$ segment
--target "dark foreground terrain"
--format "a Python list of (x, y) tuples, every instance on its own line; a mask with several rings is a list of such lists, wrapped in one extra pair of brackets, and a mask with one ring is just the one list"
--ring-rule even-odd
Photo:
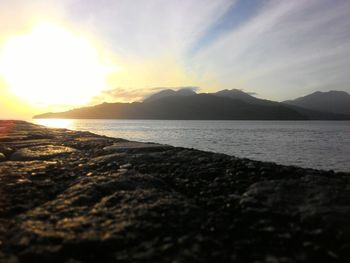
[(298, 262), (350, 262), (350, 174), (336, 173), (289, 167), (189, 149), (153, 144), (146, 144), (98, 136), (90, 133), (48, 128), (18, 121), (1, 121), (0, 129), (0, 262), (64, 262), (68, 263), (89, 262)]

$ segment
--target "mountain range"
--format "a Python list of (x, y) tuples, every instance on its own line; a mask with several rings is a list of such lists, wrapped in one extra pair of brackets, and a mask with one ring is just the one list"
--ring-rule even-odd
[(294, 100), (288, 100), (283, 102), (286, 104), (296, 106), (313, 110), (317, 111), (337, 113), (338, 114), (350, 114), (350, 95), (343, 91), (336, 91), (322, 92), (319, 91), (303, 97), (298, 98)]
[(63, 112), (55, 113), (47, 113), (35, 116), (33, 118), (59, 118), (82, 119), (163, 119), (176, 120), (174, 119), (189, 120), (350, 120), (350, 95), (342, 91), (316, 92), (307, 96), (283, 102), (278, 102), (257, 98), (247, 93), (237, 89), (227, 90), (223, 90), (213, 93), (197, 93), (193, 90), (185, 88), (176, 91), (171, 89), (166, 89), (156, 93), (146, 98), (142, 102), (124, 103), (104, 103), (94, 106), (79, 108)]

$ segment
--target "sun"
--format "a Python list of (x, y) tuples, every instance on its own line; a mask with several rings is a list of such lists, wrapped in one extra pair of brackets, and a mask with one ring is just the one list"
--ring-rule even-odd
[(6, 41), (3, 47), (0, 51), (0, 74), (5, 81), (12, 92), (26, 101), (33, 104), (50, 105), (81, 105), (87, 102), (100, 91), (105, 88), (107, 74), (111, 71), (111, 67), (102, 62), (97, 49), (86, 39), (57, 25), (49, 23), (41, 23), (32, 28), (32, 30), (26, 34), (13, 36)]

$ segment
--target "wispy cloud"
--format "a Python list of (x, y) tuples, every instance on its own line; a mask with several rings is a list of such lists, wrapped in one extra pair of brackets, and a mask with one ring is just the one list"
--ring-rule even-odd
[[(76, 0), (68, 8), (70, 16), (92, 29), (110, 44), (116, 53), (141, 64), (148, 59), (155, 61), (158, 57), (168, 56), (178, 63), (179, 67), (183, 67), (186, 74), (202, 79), (210, 75), (213, 82), (204, 84), (206, 90), (222, 88), (239, 88), (256, 90), (260, 96), (275, 99), (282, 99), (299, 96), (317, 90), (341, 89), (346, 91), (350, 86), (350, 78), (348, 73), (350, 69), (350, 0), (312, 0), (278, 1), (274, 0), (260, 1), (250, 1), (248, 5), (245, 0), (228, 0), (212, 1), (208, 0), (168, 1), (155, 0), (145, 1), (106, 1), (101, 2)], [(160, 76), (162, 68), (159, 64)], [(197, 86), (204, 83), (196, 82)]]
[(203, 49), (194, 56), (191, 61), (195, 71), (204, 72), (214, 72), (223, 85), (229, 87), (235, 86), (254, 87), (260, 94), (274, 98), (282, 98), (299, 94), (307, 93), (316, 89), (349, 89), (350, 81), (348, 74), (350, 67), (350, 1), (333, 1), (317, 0), (305, 1), (297, 0), (295, 1), (268, 1), (261, 9), (258, 14), (242, 26), (221, 37), (218, 41)]
[(99, 104), (105, 102), (138, 102), (142, 101), (146, 98), (153, 94), (163, 90), (170, 89), (174, 90), (187, 89), (197, 92), (201, 88), (194, 86), (183, 86), (179, 87), (154, 87), (139, 89), (141, 88), (119, 87), (112, 89), (104, 90), (97, 96), (93, 97), (90, 102), (90, 106), (91, 105)]
[(158, 0), (136, 1), (123, 0), (113, 1), (77, 0), (70, 4), (68, 10), (71, 18), (81, 23), (83, 22), (89, 30), (93, 30), (102, 37), (108, 41), (113, 49), (122, 54), (135, 56), (141, 59), (144, 57), (153, 57), (170, 54), (180, 56), (215, 20), (221, 17), (228, 7), (232, 5), (232, 0), (186, 0), (168, 1)]
[(151, 94), (155, 92), (150, 89), (130, 88), (131, 87), (124, 88), (126, 87), (118, 87), (114, 89), (105, 90), (101, 91), (101, 93), (91, 99), (90, 104), (93, 105), (105, 102), (134, 102), (141, 101), (146, 97)]
[(176, 91), (181, 90), (190, 90), (196, 92), (198, 92), (200, 89), (200, 87), (194, 86), (180, 86), (178, 87), (156, 87), (151, 89), (151, 90), (156, 91), (167, 89), (171, 89)]

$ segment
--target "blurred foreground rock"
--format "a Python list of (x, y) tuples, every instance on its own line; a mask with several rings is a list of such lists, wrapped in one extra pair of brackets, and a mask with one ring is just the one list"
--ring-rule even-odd
[(350, 174), (337, 173), (283, 166), (190, 149), (172, 147), (163, 145), (132, 142), (100, 136), (91, 133), (48, 128), (18, 121), (0, 121), (0, 262), (222, 262), (350, 262)]

